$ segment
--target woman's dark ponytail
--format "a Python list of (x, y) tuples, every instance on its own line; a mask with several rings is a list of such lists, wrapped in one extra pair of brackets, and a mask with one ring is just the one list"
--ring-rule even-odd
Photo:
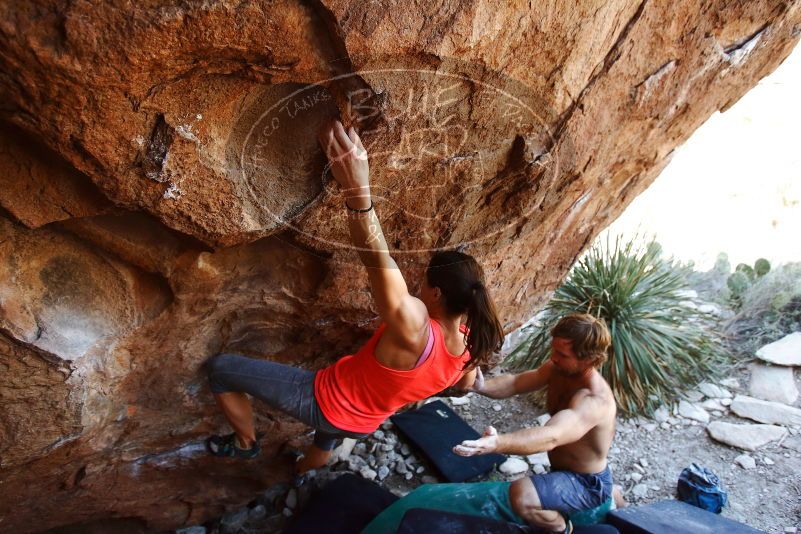
[(466, 363), (465, 368), (472, 368), (490, 363), (494, 354), (500, 351), (504, 340), (504, 334), (493, 302), (485, 284), (483, 270), (473, 257), (459, 251), (437, 252), (432, 258), (427, 269), (427, 280), (429, 287), (440, 287), (446, 312), (452, 315), (467, 314), (466, 325), (468, 329), (465, 339), (465, 343), (470, 354), (470, 360)]
[(473, 290), (473, 297), (468, 308), (468, 316), (466, 324), (469, 330), (466, 339), (466, 344), (470, 352), (471, 358), (465, 367), (474, 367), (490, 363), (494, 354), (500, 352), (504, 339), (503, 329), (497, 317), (497, 313), (493, 302), (484, 284), (479, 282)]

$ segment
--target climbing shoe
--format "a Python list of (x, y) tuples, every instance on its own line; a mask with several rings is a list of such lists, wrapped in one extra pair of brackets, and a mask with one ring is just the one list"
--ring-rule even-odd
[(254, 458), (259, 455), (261, 448), (256, 440), (249, 449), (244, 449), (237, 446), (237, 441), (236, 434), (232, 433), (224, 436), (216, 435), (207, 438), (206, 442), (206, 447), (209, 453), (215, 456), (222, 457), (230, 457), (248, 459)]

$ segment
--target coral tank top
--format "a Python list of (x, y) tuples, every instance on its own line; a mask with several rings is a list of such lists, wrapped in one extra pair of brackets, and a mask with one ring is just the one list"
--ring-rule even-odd
[[(448, 352), (440, 325), (436, 321), (430, 320), (434, 342), (430, 354), (420, 366), (407, 370), (397, 370), (386, 367), (377, 361), (374, 350), (387, 325), (382, 323), (367, 343), (353, 355), (344, 356), (332, 365), (319, 371), (315, 378), (315, 397), (325, 418), (336, 427), (342, 430), (360, 433), (371, 433), (389, 416), (406, 404), (426, 398), (458, 382), (462, 376), (464, 364), (471, 358), (467, 350), (461, 355), (456, 356)], [(466, 325), (461, 325), (459, 331), (466, 332)]]

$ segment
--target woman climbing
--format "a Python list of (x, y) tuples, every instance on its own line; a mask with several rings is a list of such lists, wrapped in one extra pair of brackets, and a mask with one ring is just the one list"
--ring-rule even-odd
[(218, 354), (208, 361), (209, 381), (216, 400), (235, 433), (224, 436), (212, 436), (207, 441), (208, 449), (213, 455), (252, 458), (259, 453), (249, 393), (316, 429), (314, 440), (296, 466), (299, 473), (325, 465), (338, 439), (343, 437), (362, 438), (373, 432), (389, 416), (405, 404), (423, 399), (451, 386), (465, 387), (473, 384), (476, 367), (486, 362), (502, 346), (503, 332), (485, 283), (483, 270), (472, 256), (458, 252), (439, 252), (434, 254), (426, 270), (419, 299), (409, 294), (405, 280), (390, 254), (371, 198), (367, 154), (353, 127), (347, 133), (339, 121), (332, 121), (321, 130), (319, 139), (331, 164), (332, 173), (344, 193), (351, 240), (367, 270), (372, 294), (382, 322), (370, 340), (358, 351), (317, 372), (233, 354)]

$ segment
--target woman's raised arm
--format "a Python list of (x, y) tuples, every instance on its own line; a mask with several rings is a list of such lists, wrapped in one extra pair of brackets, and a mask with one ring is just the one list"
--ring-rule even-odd
[(372, 293), (380, 316), (390, 330), (402, 339), (414, 344), (418, 341), (428, 318), (427, 310), (423, 302), (409, 294), (406, 283), (390, 253), (375, 211), (370, 190), (368, 157), (359, 137), (352, 127), (347, 133), (340, 121), (333, 121), (321, 129), (319, 140), (330, 162), (333, 176), (340, 186), (345, 197), (343, 209), (347, 209), (351, 240), (362, 262), (367, 268)]

